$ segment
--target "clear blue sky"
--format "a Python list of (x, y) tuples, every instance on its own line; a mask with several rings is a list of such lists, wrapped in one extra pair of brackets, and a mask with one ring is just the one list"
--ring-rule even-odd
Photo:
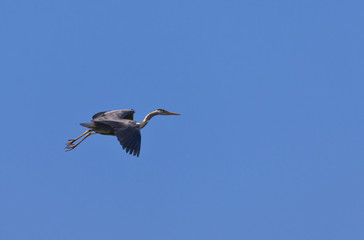
[[(3, 0), (0, 4), (0, 100), (1, 104), (0, 239), (8, 240), (151, 239), (161, 240), (238, 239), (321, 240), (364, 239), (364, 98), (364, 1), (128, 1), (106, 0), (25, 1)], [(142, 147), (140, 158), (129, 156), (123, 151), (115, 137), (94, 135), (73, 151), (64, 153), (65, 140), (79, 136), (85, 129), (78, 124), (89, 121), (94, 113), (106, 110), (132, 108), (136, 110), (135, 119), (139, 121), (150, 111), (161, 108), (179, 113), (183, 116), (156, 116), (142, 132)]]

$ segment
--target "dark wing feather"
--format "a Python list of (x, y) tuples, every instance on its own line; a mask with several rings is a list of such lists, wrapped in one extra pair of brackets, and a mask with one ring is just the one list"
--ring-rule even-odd
[(104, 115), (107, 111), (103, 111), (105, 112), (100, 112), (93, 115), (92, 118), (92, 119), (96, 119)]
[(107, 111), (96, 113), (92, 118), (94, 119), (91, 121), (95, 122), (93, 121), (111, 120), (115, 120), (126, 119), (133, 120), (133, 116), (135, 112), (134, 110), (125, 109), (123, 110), (117, 110)]
[(124, 119), (122, 120), (114, 121), (102, 120), (98, 120), (94, 122), (99, 123), (105, 124), (113, 128), (114, 129), (114, 133), (122, 146), (126, 151), (127, 153), (139, 156), (140, 152), (141, 141), (141, 137), (139, 124), (136, 121)]

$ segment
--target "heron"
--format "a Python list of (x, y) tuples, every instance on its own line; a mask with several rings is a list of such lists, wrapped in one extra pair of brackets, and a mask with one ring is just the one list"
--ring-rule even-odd
[[(92, 118), (91, 123), (80, 123), (81, 126), (88, 128), (85, 132), (76, 138), (68, 140), (66, 144), (66, 151), (74, 150), (77, 146), (87, 138), (92, 135), (98, 133), (98, 134), (116, 136), (122, 147), (128, 154), (139, 157), (141, 144), (141, 135), (140, 130), (146, 126), (151, 119), (153, 117), (157, 115), (180, 115), (180, 114), (172, 112), (162, 109), (158, 109), (147, 114), (143, 121), (141, 122), (134, 121), (133, 118), (135, 111), (132, 109), (123, 109), (121, 110), (116, 110), (100, 112), (95, 114)], [(78, 139), (83, 138), (80, 140)]]

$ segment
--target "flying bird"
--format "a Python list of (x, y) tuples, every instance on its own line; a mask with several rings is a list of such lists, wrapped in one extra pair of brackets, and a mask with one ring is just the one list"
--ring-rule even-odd
[[(180, 115), (180, 114), (172, 112), (167, 111), (162, 109), (158, 109), (146, 115), (146, 116), (142, 122), (138, 122), (133, 120), (133, 116), (135, 112), (133, 109), (125, 109), (123, 110), (116, 110), (110, 111), (100, 112), (96, 114), (92, 117), (91, 123), (80, 123), (81, 126), (88, 128), (85, 132), (78, 137), (74, 139), (70, 139), (66, 144), (66, 151), (72, 150), (88, 137), (96, 133), (104, 135), (109, 135), (116, 136), (122, 147), (128, 153), (135, 156), (139, 156), (140, 152), (141, 142), (141, 137), (140, 130), (147, 125), (151, 118), (157, 115)], [(82, 137), (83, 137), (78, 143), (75, 142)]]

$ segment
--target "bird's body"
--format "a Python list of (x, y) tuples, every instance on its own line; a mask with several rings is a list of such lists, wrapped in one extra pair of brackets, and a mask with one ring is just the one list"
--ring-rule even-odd
[[(157, 115), (181, 115), (176, 113), (166, 111), (162, 109), (158, 109), (148, 114), (141, 123), (133, 120), (134, 110), (124, 109), (126, 110), (116, 110), (110, 111), (100, 112), (94, 115), (91, 123), (81, 123), (82, 126), (89, 128), (86, 132), (77, 138), (69, 140), (66, 146), (67, 151), (74, 149), (75, 147), (89, 136), (96, 133), (104, 135), (109, 135), (116, 136), (123, 148), (127, 153), (139, 156), (140, 152), (141, 141), (141, 137), (140, 130), (148, 123), (151, 118)], [(86, 136), (76, 144), (73, 143), (85, 135)]]
[(126, 109), (124, 110), (115, 110), (96, 113), (92, 118), (92, 123), (80, 123), (80, 125), (91, 129), (97, 133), (104, 135), (110, 135), (115, 136), (115, 132), (113, 127), (108, 124), (102, 123), (106, 121), (111, 121), (117, 123), (117, 122), (121, 122), (127, 124), (133, 124), (133, 122), (140, 124), (133, 120), (133, 116), (135, 112), (134, 110), (130, 110)]

